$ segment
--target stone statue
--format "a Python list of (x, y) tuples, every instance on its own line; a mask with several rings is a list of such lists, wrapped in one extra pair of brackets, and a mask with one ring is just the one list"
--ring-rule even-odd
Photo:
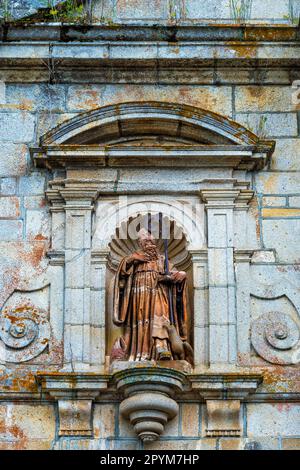
[(114, 294), (114, 305), (113, 320), (116, 325), (123, 326), (124, 330), (124, 335), (116, 340), (111, 353), (111, 360), (145, 361), (150, 360), (165, 360), (186, 359), (192, 363), (193, 352), (191, 347), (187, 342), (187, 294), (186, 273), (175, 269), (171, 264), (169, 270), (169, 260), (159, 252), (154, 237), (143, 228), (139, 233), (138, 241), (140, 250), (122, 259), (119, 266), (115, 277)]

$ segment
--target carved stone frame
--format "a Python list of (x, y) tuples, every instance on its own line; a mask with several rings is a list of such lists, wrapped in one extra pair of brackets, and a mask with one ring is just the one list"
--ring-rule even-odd
[[(109, 116), (111, 120), (130, 120), (135, 112), (136, 125), (141, 128), (144, 113), (153, 114), (159, 119), (163, 118), (173, 125), (175, 116), (178, 122), (183, 114), (178, 113), (178, 106), (151, 104), (120, 105), (117, 112), (110, 107), (76, 118), (54, 130), (42, 139), (40, 148), (31, 150), (35, 166), (48, 168), (54, 175), (46, 192), (52, 215), (52, 247), (48, 254), (52, 267), (64, 264), (64, 362), (62, 373), (66, 374), (107, 373), (105, 353), (105, 281), (108, 247), (104, 242), (102, 250), (92, 250), (92, 219), (95, 201), (111, 191), (95, 176), (98, 168), (123, 168), (130, 165), (157, 169), (172, 166), (179, 168), (212, 168), (223, 168), (231, 171), (232, 178), (208, 177), (198, 184), (192, 193), (204, 204), (206, 215), (207, 242), (205, 246), (190, 245), (194, 276), (194, 292), (195, 304), (201, 308), (195, 310), (194, 332), (195, 342), (195, 374), (208, 369), (216, 374), (234, 369), (237, 363), (237, 320), (235, 300), (236, 288), (234, 268), (236, 247), (235, 243), (236, 231), (240, 231), (238, 249), (247, 249), (242, 227), (236, 227), (235, 220), (247, 220), (248, 205), (254, 194), (246, 172), (262, 168), (269, 159), (274, 147), (273, 142), (262, 142), (255, 136), (231, 121), (194, 109), (193, 124), (201, 130), (209, 128), (209, 132), (228, 139), (228, 144), (219, 145), (178, 145), (169, 149), (157, 146), (137, 147), (109, 147), (101, 145), (76, 145), (68, 143), (70, 139), (76, 137), (97, 125), (103, 128)], [(237, 414), (240, 408), (240, 401), (247, 395), (236, 392), (233, 405), (232, 429), (221, 429), (208, 425), (208, 435), (232, 435), (239, 432)], [(205, 396), (209, 414), (222, 403), (213, 403)], [(239, 380), (243, 382), (244, 372), (232, 388), (240, 391)], [(64, 177), (55, 176), (56, 170), (64, 171)], [(261, 380), (256, 377), (252, 392)], [(59, 408), (65, 415), (65, 406), (62, 402)], [(162, 186), (157, 192), (163, 196), (165, 192)], [(115, 194), (124, 193), (120, 185)], [(220, 309), (220, 298), (226, 299)], [(150, 381), (150, 386), (155, 390), (156, 385)], [(74, 402), (69, 409), (76, 409)], [(212, 399), (220, 400), (220, 394)], [(84, 390), (90, 390), (87, 383)], [(67, 393), (65, 399), (71, 399)], [(233, 176), (237, 172), (238, 179)]]

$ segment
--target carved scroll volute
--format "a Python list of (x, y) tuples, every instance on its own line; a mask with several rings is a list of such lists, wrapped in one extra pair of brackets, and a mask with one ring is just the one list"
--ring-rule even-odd
[(291, 316), (281, 312), (271, 312), (262, 315), (252, 323), (251, 338), (253, 346), (258, 355), (270, 363), (286, 365), (290, 365), (300, 363), (300, 330), (299, 323), (294, 321)]
[(2, 363), (19, 363), (28, 361), (34, 358), (43, 352), (46, 348), (49, 342), (50, 336), (50, 325), (45, 312), (38, 310), (31, 306), (24, 306), (12, 309), (8, 308), (3, 309), (0, 319), (0, 359)]

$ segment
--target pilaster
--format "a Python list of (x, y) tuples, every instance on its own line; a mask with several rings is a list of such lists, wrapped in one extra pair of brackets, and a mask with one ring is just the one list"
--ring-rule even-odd
[(209, 348), (209, 367), (216, 367), (236, 364), (237, 358), (237, 342), (236, 295), (236, 286), (234, 266), (234, 210), (245, 206), (253, 196), (253, 191), (227, 188), (229, 189), (207, 189), (200, 192), (207, 214), (208, 270), (208, 287), (209, 291), (208, 298)]

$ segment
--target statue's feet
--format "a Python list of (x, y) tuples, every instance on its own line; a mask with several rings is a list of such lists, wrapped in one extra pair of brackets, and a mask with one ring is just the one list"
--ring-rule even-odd
[(172, 358), (171, 352), (166, 349), (160, 348), (158, 348), (157, 351), (157, 359), (158, 361), (165, 360), (171, 360)]

